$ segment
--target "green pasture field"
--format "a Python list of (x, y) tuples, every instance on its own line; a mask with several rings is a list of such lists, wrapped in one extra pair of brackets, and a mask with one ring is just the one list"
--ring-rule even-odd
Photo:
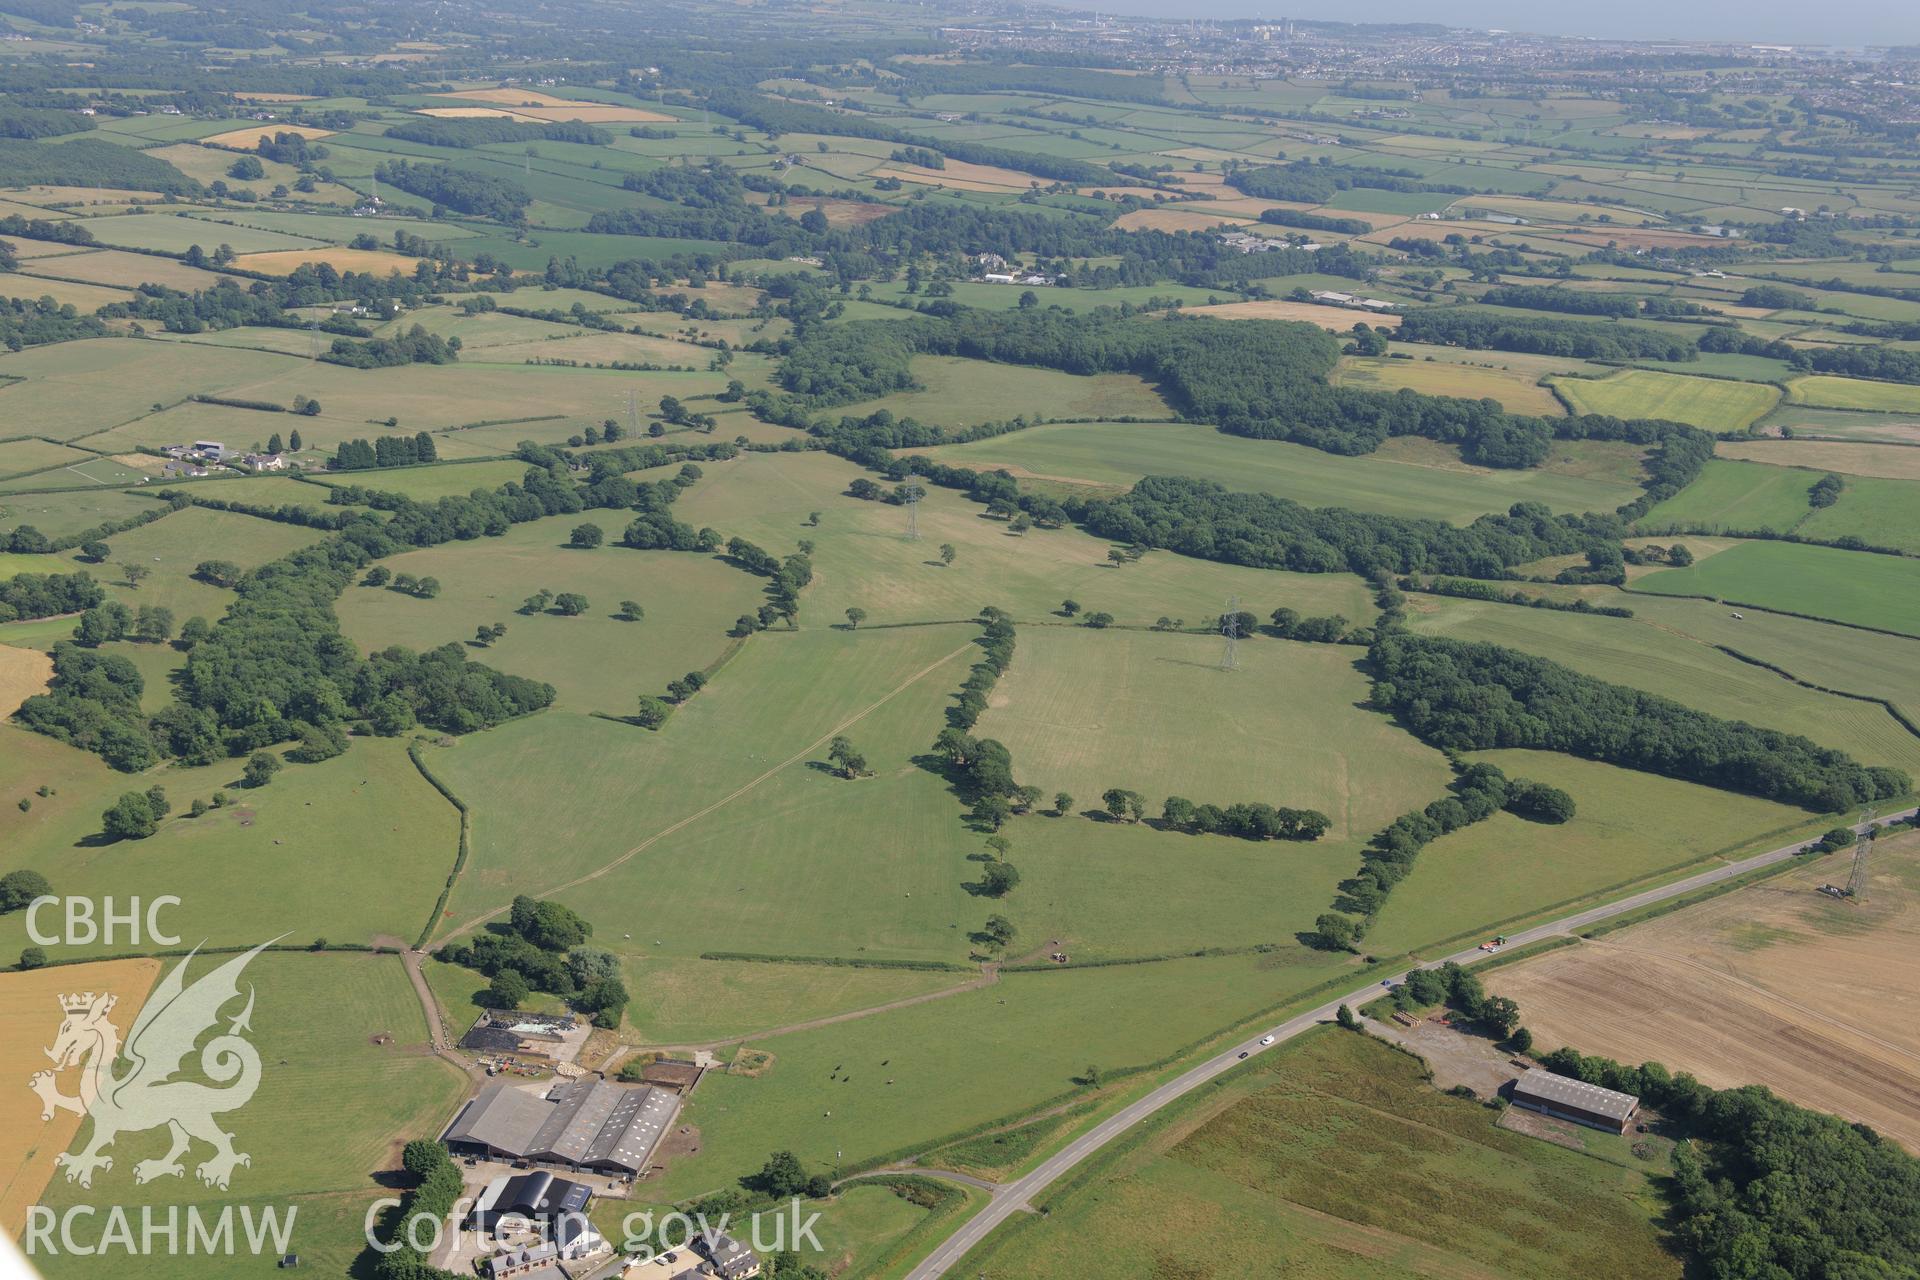
[[(0, 532), (9, 532), (21, 525), (30, 525), (51, 538), (67, 537), (108, 522), (127, 518), (147, 512), (155, 505), (151, 499), (125, 490), (109, 489), (77, 489), (53, 493), (16, 493), (0, 495)], [(82, 483), (76, 476), (72, 483)]]
[[(1534, 823), (1503, 813), (1435, 840), (1421, 852), (1410, 875), (1396, 887), (1366, 938), (1367, 949), (1382, 955), (1413, 952), (1475, 930), (1494, 931), (1517, 920), (1592, 897), (1615, 896), (1614, 890), (1699, 864), (1722, 851), (1755, 852), (1784, 845), (1820, 818), (1791, 806), (1549, 752), (1509, 750), (1477, 753), (1473, 758), (1496, 764), (1511, 777), (1525, 777), (1560, 787), (1576, 799), (1576, 817), (1556, 827)], [(1458, 948), (1439, 944), (1440, 955)]]
[(1552, 383), (1577, 412), (1607, 414), (1624, 418), (1659, 418), (1689, 423), (1711, 430), (1741, 430), (1763, 416), (1779, 401), (1779, 391), (1768, 386), (1633, 369), (1598, 380), (1555, 378)]
[[(369, 942), (383, 934), (412, 940), (424, 925), (457, 853), (458, 814), (419, 777), (398, 740), (356, 740), (345, 755), (317, 764), (290, 764), (264, 789), (241, 787), (241, 760), (226, 760), (204, 767), (171, 766), (136, 777), (113, 772), (94, 757), (22, 729), (3, 725), (0, 776), (8, 800), (0, 825), (11, 865), (38, 869), (65, 894), (182, 896), (174, 917), (187, 944), (241, 945), (288, 932), (290, 942)], [(175, 811), (155, 836), (139, 841), (103, 842), (100, 814), (124, 792), (164, 786)], [(23, 915), (0, 916), (0, 949), (10, 956), (28, 943)], [(192, 799), (209, 800), (221, 790), (231, 803), (197, 818), (185, 816)], [(111, 954), (127, 949), (122, 941), (77, 948), (76, 954)], [(209, 867), (225, 868), (217, 891), (207, 878)], [(33, 797), (31, 811), (17, 811), (15, 797)], [(43, 784), (57, 793), (44, 798), (32, 795)]]
[[(624, 955), (624, 978), (635, 999), (628, 1005), (626, 1034), (645, 1044), (701, 1043), (727, 1036), (738, 1036), (810, 1019), (864, 1009), (960, 985), (974, 978), (968, 973), (839, 966), (708, 960), (652, 955), (644, 951)], [(471, 987), (480, 975), (462, 969)]]
[(463, 355), (463, 362), (517, 365), (538, 361), (571, 361), (582, 365), (622, 363), (705, 370), (713, 358), (713, 351), (692, 344), (643, 334), (592, 332), (579, 332), (563, 336), (544, 335), (536, 339), (485, 346)]
[(158, 644), (130, 641), (118, 641), (99, 646), (102, 652), (125, 658), (138, 669), (145, 683), (141, 701), (142, 710), (149, 714), (156, 714), (174, 700), (173, 674), (184, 666), (187, 655), (170, 644)]
[[(504, 622), (508, 634), (484, 648), (467, 647), (471, 658), (510, 673), (547, 681), (560, 691), (559, 706), (576, 713), (630, 714), (640, 692), (661, 693), (668, 681), (713, 662), (730, 644), (725, 633), (742, 613), (752, 613), (763, 601), (763, 581), (705, 554), (634, 550), (614, 545), (630, 513), (595, 511), (515, 525), (505, 535), (405, 552), (381, 562), (392, 571), (439, 579), (440, 595), (425, 601), (386, 588), (350, 587), (337, 606), (344, 630), (364, 650), (397, 643), (419, 650), (472, 640), (477, 626)], [(522, 601), (542, 589), (586, 595), (590, 609), (577, 617), (520, 614)], [(580, 523), (598, 523), (610, 544), (591, 551), (567, 547), (568, 532)], [(613, 616), (625, 598), (641, 602), (646, 614), (641, 622), (621, 622)], [(490, 463), (441, 470), (476, 470)]]
[(1911, 559), (1780, 542), (1750, 542), (1683, 569), (1667, 569), (1637, 582), (1638, 591), (1666, 594), (1698, 594), (1920, 636), (1920, 562)]
[(1048, 1196), (1043, 1217), (1021, 1217), (967, 1257), (964, 1268), (995, 1280), (1030, 1280), (1074, 1270), (1102, 1274), (1176, 1274), (1204, 1256), (1271, 1260), (1250, 1272), (1346, 1280), (1390, 1276), (1582, 1275), (1601, 1280), (1677, 1279), (1682, 1263), (1663, 1247), (1653, 1165), (1592, 1155), (1496, 1128), (1493, 1113), (1473, 1101), (1445, 1096), (1425, 1077), (1421, 1061), (1371, 1037), (1323, 1029), (1278, 1049), (1163, 1112), (1084, 1175)]
[[(1117, 307), (1127, 302), (1137, 307), (1153, 299), (1174, 299), (1183, 307), (1240, 301), (1241, 295), (1229, 289), (1204, 290), (1172, 283), (1097, 289), (990, 284), (970, 281), (952, 281), (952, 300), (979, 310), (1010, 310), (1016, 308), (1023, 293), (1032, 292), (1047, 306), (1079, 312), (1099, 307)], [(896, 301), (917, 299), (906, 291), (904, 283), (875, 283), (871, 288), (872, 298)], [(914, 313), (888, 308), (887, 317), (907, 318)]]
[(1808, 489), (1820, 478), (1819, 473), (1753, 462), (1717, 458), (1710, 460), (1698, 479), (1679, 493), (1654, 507), (1640, 524), (1649, 529), (1754, 530), (1791, 531), (1809, 515)]
[[(302, 435), (302, 456), (316, 462), (333, 452), (340, 442), (357, 438), (374, 439), (389, 432), (383, 423), (337, 411), (323, 399), (323, 412), (315, 417), (188, 401), (145, 415), (129, 424), (83, 439), (84, 446), (119, 450), (156, 447), (200, 439), (220, 440), (230, 448), (261, 451), (276, 433), (285, 444), (294, 430)], [(436, 448), (443, 461), (498, 456), (503, 450), (478, 447), (458, 432), (436, 436)], [(305, 337), (287, 330), (276, 341), (290, 347), (305, 341)], [(311, 369), (329, 369), (335, 367), (301, 360), (299, 364)], [(418, 430), (404, 425), (396, 430), (410, 437)], [(216, 473), (214, 479), (231, 480), (234, 472)], [(233, 330), (231, 334), (262, 333), (258, 330)]]
[(1634, 610), (1636, 621), (1709, 644), (1722, 644), (1790, 671), (1795, 677), (1823, 687), (1892, 701), (1920, 724), (1920, 690), (1911, 674), (1920, 668), (1920, 641), (1872, 633), (1828, 623), (1771, 613), (1751, 612), (1736, 620), (1728, 607), (1709, 601), (1626, 593), (1599, 587), (1594, 603), (1621, 604)]
[[(933, 740), (944, 704), (964, 677), (979, 629), (967, 624), (858, 633), (820, 629), (757, 635), (660, 731), (558, 710), (511, 722), (426, 756), (431, 769), (474, 809), (472, 858), (452, 897), (451, 926), (504, 907), (517, 892), (547, 893), (632, 851), (718, 805), (751, 815), (764, 800), (758, 789), (732, 796), (771, 771), (800, 773), (827, 789), (806, 795), (861, 806), (889, 789), (889, 777), (846, 784), (806, 766), (824, 758), (825, 740), (864, 713), (861, 748), (882, 773), (897, 771)], [(804, 878), (805, 903), (779, 903), (763, 884), (750, 891), (731, 871), (751, 866), (735, 852), (709, 866), (668, 866), (678, 874), (724, 878), (723, 897), (706, 906), (732, 915), (750, 905), (784, 929), (813, 935), (811, 947), (785, 946), (768, 949), (838, 955), (854, 944), (839, 914), (851, 903), (828, 890), (818, 870), (795, 859), (780, 831), (762, 828), (759, 837), (777, 860), (756, 869)], [(653, 932), (636, 942), (671, 937), (681, 956), (713, 948), (712, 914), (659, 910), (658, 879), (665, 861), (650, 844), (647, 857), (622, 866)], [(921, 812), (915, 832), (941, 841), (900, 868), (902, 874), (959, 893), (963, 837), (957, 801)], [(639, 917), (613, 908), (614, 884), (604, 879), (584, 884), (576, 899), (610, 943)], [(870, 723), (874, 714), (904, 699), (910, 723), (893, 729), (895, 745), (884, 754)], [(659, 686), (624, 682), (607, 692), (608, 710), (624, 714), (641, 692), (661, 693)], [(931, 928), (917, 915), (902, 939), (920, 948), (931, 944)], [(840, 851), (855, 860), (892, 857), (879, 844)], [(880, 915), (914, 905), (862, 898), (862, 910)], [(921, 905), (939, 911), (938, 929), (951, 919), (937, 902)], [(530, 847), (545, 851), (538, 860), (524, 857)], [(521, 620), (508, 618), (509, 640)], [(644, 645), (644, 621), (633, 642)]]
[[(0, 442), (0, 477), (14, 477), (95, 459), (96, 455), (45, 440), (29, 438)], [(49, 476), (49, 483), (58, 483), (63, 480), (59, 474)]]
[(1920, 481), (1847, 475), (1842, 495), (1833, 506), (1814, 510), (1796, 531), (1806, 536), (1823, 539), (1857, 538), (1870, 545), (1896, 548), (1911, 554), (1920, 554)]
[[(210, 252), (223, 243), (239, 254), (314, 247), (315, 238), (248, 226), (213, 222), (189, 215), (152, 213), (91, 220), (88, 225), (98, 241), (111, 246), (179, 253), (196, 244)], [(225, 161), (233, 163), (230, 154)]]
[(1394, 192), (1365, 188), (1355, 188), (1340, 192), (1321, 207), (1330, 214), (1351, 211), (1412, 215), (1445, 209), (1460, 198), (1444, 193), (1422, 192)]
[(429, 503), (446, 496), (465, 496), (477, 489), (492, 491), (509, 481), (519, 481), (527, 474), (528, 465), (513, 458), (472, 462), (451, 462), (411, 467), (373, 469), (326, 473), (316, 479), (328, 488), (358, 487), (406, 496), (415, 500)]
[[(1397, 815), (1439, 796), (1452, 776), (1441, 757), (1377, 713), (1362, 710), (1369, 684), (1351, 647), (1255, 638), (1239, 642), (1239, 671), (1219, 670), (1222, 641), (1218, 637), (1033, 625), (1018, 630), (1015, 663), (998, 684), (976, 731), (1007, 743), (1021, 782), (1075, 795), (1082, 810), (1098, 809), (1102, 792), (1116, 786), (1145, 793), (1154, 817), (1167, 794), (1223, 805), (1245, 801), (1318, 809), (1334, 820), (1328, 840), (1363, 839)], [(1193, 836), (1195, 849), (1221, 841), (1264, 861), (1292, 861), (1298, 847)], [(1092, 820), (1041, 823), (1045, 830)]]
[[(746, 454), (725, 463), (705, 464), (706, 476), (674, 506), (677, 519), (747, 538), (777, 554), (787, 554), (802, 538), (815, 542), (816, 580), (803, 597), (802, 628), (843, 623), (847, 607), (866, 609), (869, 624), (972, 618), (988, 602), (1009, 610), (1019, 621), (1050, 619), (1064, 598), (1075, 598), (1089, 610), (1109, 612), (1122, 624), (1150, 625), (1163, 615), (1195, 624), (1219, 613), (1231, 595), (1263, 614), (1283, 604), (1309, 614), (1340, 613), (1359, 622), (1375, 612), (1362, 582), (1351, 574), (1303, 575), (1195, 560), (1157, 550), (1119, 569), (1108, 562), (1109, 545), (1070, 528), (1016, 534), (959, 493), (932, 486), (918, 506), (919, 541), (905, 539), (905, 508), (846, 497), (846, 484), (867, 472), (829, 454), (810, 452), (798, 454)], [(948, 542), (956, 547), (956, 562), (943, 567), (937, 549)], [(818, 528), (805, 525), (814, 510), (822, 514)]]
[[(426, 307), (404, 314), (393, 322), (375, 327), (381, 337), (409, 331), (417, 323), (430, 332), (446, 338), (458, 337), (462, 344), (463, 359), (484, 359), (486, 348), (575, 336), (587, 332), (575, 324), (558, 324), (495, 312), (484, 312), (469, 316), (454, 307)], [(527, 309), (547, 310), (547, 305), (542, 300)]]
[(234, 328), (197, 334), (190, 337), (175, 338), (168, 334), (158, 338), (163, 341), (176, 341), (195, 346), (205, 345), (251, 349), (311, 359), (316, 351), (325, 353), (330, 347), (334, 337), (311, 330), (258, 326), (239, 326)]
[(346, 213), (279, 212), (225, 209), (218, 212), (195, 212), (188, 216), (215, 225), (217, 232), (201, 233), (217, 244), (228, 235), (250, 229), (284, 234), (305, 240), (345, 245), (359, 235), (371, 235), (385, 244), (391, 244), (395, 233), (401, 231), (434, 242), (465, 241), (485, 233), (455, 221), (414, 219), (383, 215), (374, 219), (354, 217)]
[(0, 483), (0, 493), (32, 491), (86, 484), (107, 488), (144, 484), (154, 478), (152, 473), (102, 456), (74, 462), (55, 472), (18, 476)]
[(1793, 402), (1798, 405), (1907, 414), (1920, 413), (1920, 387), (1909, 385), (1827, 375), (1809, 375), (1792, 380), (1788, 385)]
[(943, 356), (915, 356), (909, 365), (921, 388), (831, 410), (832, 416), (864, 416), (881, 409), (936, 425), (958, 427), (990, 421), (1004, 421), (1019, 416), (1048, 418), (1173, 417), (1173, 412), (1145, 381), (1132, 374), (1075, 375), (1044, 369)]
[(1490, 398), (1499, 402), (1508, 412), (1546, 416), (1561, 416), (1565, 409), (1549, 390), (1538, 384), (1538, 375), (1450, 362), (1394, 359), (1386, 357), (1344, 357), (1331, 378), (1337, 384), (1389, 391), (1408, 388), (1430, 395), (1475, 399)]
[(1763, 422), (1766, 428), (1791, 428), (1796, 439), (1822, 439), (1878, 443), (1911, 444), (1920, 443), (1920, 413), (1882, 413), (1806, 407), (1784, 402)]
[[(945, 463), (985, 470), (1008, 468), (1017, 476), (1087, 485), (1128, 486), (1144, 476), (1178, 474), (1213, 480), (1233, 490), (1266, 492), (1314, 507), (1334, 506), (1463, 524), (1488, 511), (1504, 511), (1516, 502), (1540, 502), (1559, 512), (1610, 510), (1634, 499), (1639, 489), (1631, 479), (1595, 478), (1557, 474), (1552, 469), (1502, 470), (1468, 467), (1455, 451), (1435, 450), (1401, 460), (1396, 449), (1352, 458), (1286, 442), (1247, 439), (1191, 424), (1078, 423), (1042, 425), (976, 442), (918, 451)], [(1595, 452), (1586, 442), (1559, 442), (1554, 451), (1572, 460)]]
[(979, 990), (823, 1028), (755, 1040), (752, 1047), (774, 1054), (772, 1070), (755, 1077), (710, 1073), (690, 1100), (683, 1121), (701, 1128), (701, 1150), (647, 1186), (648, 1197), (658, 1203), (704, 1194), (760, 1167), (770, 1150), (792, 1149), (809, 1168), (832, 1169), (837, 1150), (849, 1164), (1022, 1112), (1065, 1094), (1090, 1062), (1107, 1074), (1146, 1065), (1351, 968), (1351, 960), (1294, 947), (1273, 955), (1241, 955), (1056, 972), (1008, 974)]
[[(1411, 623), (1416, 630), (1467, 640), (1496, 643), (1540, 655), (1601, 679), (1655, 693), (1707, 713), (1806, 736), (1869, 763), (1895, 766), (1920, 777), (1920, 739), (1876, 704), (1805, 688), (1658, 623), (1600, 617), (1438, 597), (1419, 597)], [(1884, 676), (1872, 683), (1859, 678), (1831, 686), (1870, 696), (1891, 696)], [(1783, 663), (1803, 680), (1824, 684), (1820, 671)], [(1615, 602), (1637, 610), (1641, 595), (1615, 593)], [(1739, 648), (1747, 642), (1743, 632), (1716, 642)], [(1842, 639), (1821, 637), (1837, 648)]]
[(37, 434), (68, 441), (93, 434), (151, 412), (156, 403), (173, 404), (195, 393), (221, 393), (266, 379), (288, 367), (309, 368), (308, 363), (256, 352), (106, 337), (37, 347), (0, 356), (0, 373), (26, 379), (0, 392), (11, 421), (29, 426)]
[[(137, 1184), (132, 1171), (137, 1160), (164, 1155), (169, 1141), (164, 1127), (120, 1136), (113, 1148), (113, 1169), (97, 1175), (89, 1192), (56, 1177), (41, 1198), (58, 1213), (70, 1205), (124, 1204), (137, 1224), (140, 1205), (156, 1205), (158, 1222), (166, 1222), (166, 1207), (192, 1203), (207, 1218), (229, 1204), (298, 1212), (289, 1248), (301, 1254), (303, 1266), (347, 1275), (365, 1249), (362, 1222), (376, 1198), (392, 1194), (370, 1179), (374, 1171), (393, 1168), (400, 1142), (432, 1134), (446, 1121), (467, 1087), (462, 1075), (427, 1052), (422, 1013), (398, 959), (393, 956), (265, 954), (252, 961), (240, 979), (256, 990), (251, 1038), (263, 1062), (259, 1088), (249, 1104), (222, 1117), (237, 1150), (252, 1156), (251, 1164), (235, 1171), (229, 1191), (206, 1187), (189, 1163), (184, 1176)], [(141, 1273), (166, 1279), (252, 1276), (273, 1263), (244, 1249), (231, 1256), (190, 1254), (182, 1250), (142, 1258)], [(63, 1252), (37, 1260), (50, 1277), (97, 1274), (99, 1262)], [(212, 958), (193, 961), (192, 976), (211, 970)], [(205, 1159), (209, 1149), (196, 1142), (191, 1161)], [(373, 1043), (384, 1032), (393, 1042)]]

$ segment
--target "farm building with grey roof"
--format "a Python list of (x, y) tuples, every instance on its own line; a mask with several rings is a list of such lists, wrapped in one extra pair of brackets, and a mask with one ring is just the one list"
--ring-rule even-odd
[(1512, 1085), (1512, 1104), (1556, 1118), (1614, 1132), (1624, 1132), (1639, 1106), (1637, 1097), (1535, 1068), (1522, 1074)]
[(520, 1160), (634, 1176), (645, 1170), (650, 1156), (679, 1109), (679, 1097), (673, 1090), (644, 1086), (630, 1086), (589, 1078), (555, 1085), (546, 1095), (496, 1082), (464, 1106), (442, 1137), (453, 1153), (496, 1159)]

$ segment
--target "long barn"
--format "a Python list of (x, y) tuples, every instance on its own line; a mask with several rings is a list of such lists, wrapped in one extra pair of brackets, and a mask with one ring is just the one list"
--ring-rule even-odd
[(1535, 1068), (1521, 1075), (1512, 1086), (1512, 1105), (1553, 1117), (1617, 1133), (1624, 1132), (1638, 1108), (1638, 1099), (1632, 1095), (1608, 1089)]

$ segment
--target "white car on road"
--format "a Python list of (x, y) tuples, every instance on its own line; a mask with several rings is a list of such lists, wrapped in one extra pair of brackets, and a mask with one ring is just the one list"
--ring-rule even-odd
[(1261, 1038), (1258, 1043), (1262, 1047), (1271, 1045), (1276, 1038), (1270, 1034)]

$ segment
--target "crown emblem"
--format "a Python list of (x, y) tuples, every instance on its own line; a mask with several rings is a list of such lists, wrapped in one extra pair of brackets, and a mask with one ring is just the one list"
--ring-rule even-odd
[(58, 997), (60, 1005), (64, 1013), (79, 1013), (91, 1011), (98, 1001), (103, 1011), (111, 1008), (115, 1000), (110, 996), (98, 996), (90, 991), (83, 994), (69, 994)]

